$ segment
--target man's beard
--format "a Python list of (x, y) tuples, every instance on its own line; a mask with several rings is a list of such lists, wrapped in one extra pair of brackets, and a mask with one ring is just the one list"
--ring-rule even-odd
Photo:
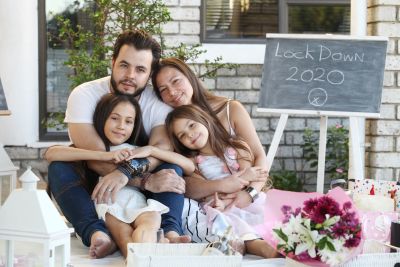
[(129, 95), (133, 95), (131, 96), (135, 97), (139, 95), (143, 92), (147, 85), (147, 83), (145, 86), (141, 87), (137, 87), (134, 93), (133, 94), (127, 93), (123, 91), (120, 91), (117, 86), (117, 83), (113, 77), (112, 73), (111, 76), (111, 83), (112, 89), (113, 89), (115, 94)]

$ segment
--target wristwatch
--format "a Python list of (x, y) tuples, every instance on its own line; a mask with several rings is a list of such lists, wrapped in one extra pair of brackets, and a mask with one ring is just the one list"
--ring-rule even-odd
[(243, 190), (248, 193), (250, 196), (252, 200), (253, 203), (258, 197), (258, 193), (259, 194), (257, 190), (254, 188), (250, 186), (247, 187)]

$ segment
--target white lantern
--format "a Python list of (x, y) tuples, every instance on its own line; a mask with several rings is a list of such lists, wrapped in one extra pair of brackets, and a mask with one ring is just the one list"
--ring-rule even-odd
[[(11, 192), (13, 190), (16, 188), (16, 180), (18, 167), (15, 167), (4, 149), (2, 144), (0, 144), (0, 206), (2, 205), (3, 201)], [(7, 183), (9, 188), (6, 192), (4, 186), (5, 185), (6, 185)], [(7, 195), (2, 195), (3, 192), (7, 193)], [(8, 178), (8, 183), (6, 181)]]
[[(70, 259), (70, 233), (74, 230), (67, 227), (45, 190), (37, 190), (37, 183), (38, 179), (29, 167), (27, 171), (20, 177), (22, 188), (12, 191), (2, 207), (0, 207), (0, 239), (5, 245), (5, 257), (0, 261), (6, 262), (6, 266), (17, 266), (19, 261), (24, 258), (30, 260), (29, 266), (43, 266), (50, 267), (54, 266), (55, 262), (61, 262), (62, 266), (68, 266)], [(22, 249), (24, 255), (15, 256), (13, 251)], [(56, 259), (56, 247), (58, 252), (61, 247), (61, 260)], [(36, 262), (38, 258), (41, 262)], [(34, 245), (28, 245), (33, 243)]]

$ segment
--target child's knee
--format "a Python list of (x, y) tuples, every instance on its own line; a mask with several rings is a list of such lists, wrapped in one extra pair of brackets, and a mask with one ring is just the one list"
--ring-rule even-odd
[(161, 216), (159, 212), (155, 211), (147, 211), (149, 212), (145, 212), (138, 216), (138, 217), (135, 221), (135, 227), (143, 227), (150, 228), (156, 230), (160, 228), (161, 222)]

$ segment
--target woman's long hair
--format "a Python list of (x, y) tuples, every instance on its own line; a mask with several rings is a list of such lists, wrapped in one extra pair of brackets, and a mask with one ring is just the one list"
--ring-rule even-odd
[(219, 123), (218, 119), (214, 118), (200, 107), (193, 105), (184, 105), (174, 109), (167, 117), (165, 123), (168, 135), (175, 150), (179, 153), (188, 157), (193, 157), (199, 154), (199, 151), (193, 151), (183, 145), (175, 135), (173, 130), (174, 122), (178, 119), (188, 119), (199, 123), (205, 126), (209, 133), (208, 141), (214, 154), (221, 159), (225, 159), (225, 152), (228, 147), (231, 147), (237, 150), (240, 149), (247, 151), (250, 156), (247, 160), (253, 162), (253, 156), (247, 144), (241, 139), (237, 137), (233, 137), (229, 135), (223, 126)]
[(134, 108), (136, 115), (134, 121), (134, 128), (132, 134), (126, 142), (133, 145), (144, 145), (147, 143), (147, 139), (142, 122), (141, 110), (139, 105), (137, 101), (132, 95), (117, 94), (110, 93), (103, 96), (98, 103), (95, 110), (93, 117), (93, 124), (96, 131), (104, 143), (108, 152), (111, 144), (110, 140), (105, 136), (104, 127), (107, 120), (110, 115), (114, 109), (118, 104), (126, 102), (131, 104)]
[[(200, 107), (208, 112), (213, 116), (216, 116), (223, 108), (228, 99), (224, 97), (214, 95), (210, 91), (206, 89), (189, 66), (184, 62), (178, 58), (170, 57), (161, 60), (159, 64), (154, 68), (152, 76), (152, 83), (155, 92), (158, 97), (162, 100), (158, 86), (156, 80), (157, 76), (162, 69), (168, 67), (174, 68), (183, 74), (187, 78), (193, 89), (192, 103)], [(224, 103), (221, 106), (214, 110), (213, 110), (208, 102), (219, 100)]]

